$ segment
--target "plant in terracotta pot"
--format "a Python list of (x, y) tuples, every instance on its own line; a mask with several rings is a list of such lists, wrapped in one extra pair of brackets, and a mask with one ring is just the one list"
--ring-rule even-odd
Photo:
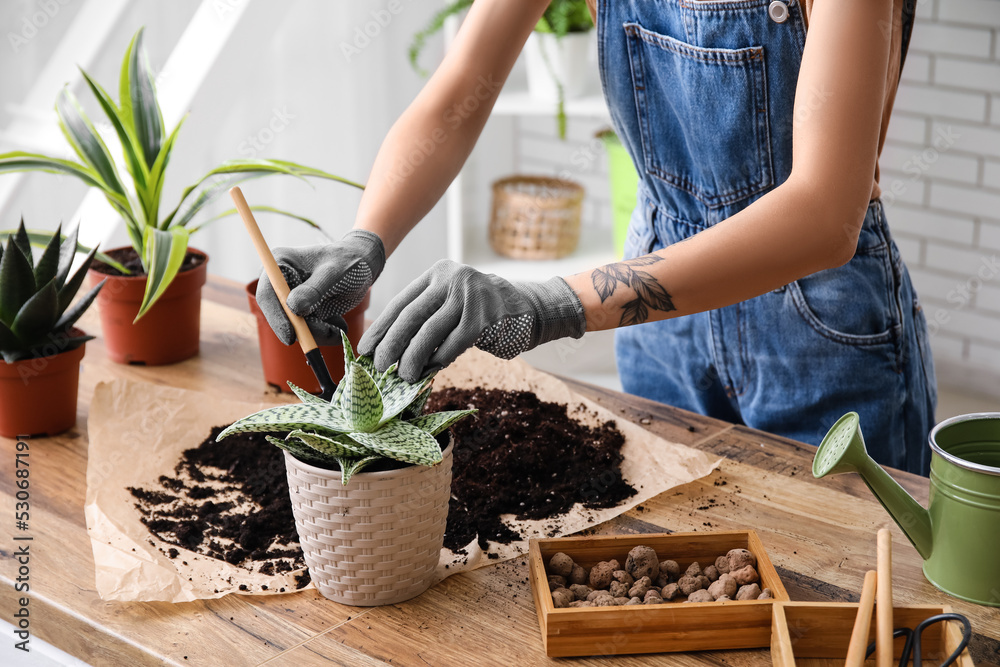
[(6, 243), (0, 247), (0, 352), (4, 360), (0, 363), (0, 435), (7, 437), (57, 434), (75, 425), (80, 362), (84, 355), (86, 342), (92, 338), (73, 326), (102, 290), (103, 281), (73, 302), (97, 251), (92, 249), (76, 270), (71, 269), (78, 248), (76, 230), (64, 240), (57, 229), (35, 262), (31, 245), (31, 240), (22, 220), (17, 232), (7, 234)]
[[(99, 190), (124, 222), (132, 245), (107, 252), (118, 264), (94, 263), (92, 281), (111, 278), (100, 298), (103, 331), (110, 358), (120, 363), (164, 364), (180, 361), (196, 354), (199, 346), (200, 290), (206, 279), (207, 255), (188, 246), (190, 236), (212, 222), (235, 211), (204, 219), (205, 207), (239, 181), (275, 174), (332, 180), (360, 188), (359, 184), (320, 170), (281, 160), (245, 159), (224, 162), (184, 189), (175, 207), (162, 217), (160, 211), (167, 166), (184, 118), (167, 134), (157, 97), (153, 74), (143, 44), (143, 32), (140, 28), (128, 46), (121, 67), (118, 102), (85, 71), (83, 77), (120, 142), (128, 179), (123, 178), (108, 147), (68, 87), (58, 95), (56, 106), (60, 127), (80, 162), (20, 151), (0, 154), (0, 172), (39, 171), (70, 175)], [(266, 205), (253, 208), (291, 217), (317, 227), (312, 221)]]
[(284, 439), (267, 436), (268, 441), (284, 450), (289, 490), (301, 546), (313, 581), (324, 596), (338, 602), (360, 606), (391, 604), (410, 599), (426, 590), (432, 582), (443, 543), (451, 491), (452, 446), (448, 426), (476, 411), (468, 409), (422, 415), (434, 374), (411, 384), (399, 378), (395, 366), (379, 374), (370, 357), (355, 357), (349, 340), (343, 335), (345, 376), (329, 403), (292, 385), (302, 403), (268, 408), (237, 421), (219, 435), (220, 440), (231, 434), (248, 432), (287, 433)]
[[(555, 103), (559, 137), (566, 138), (565, 99), (580, 96), (585, 87), (587, 54), (589, 46), (589, 32), (594, 26), (586, 0), (552, 0), (525, 45), (529, 91), (532, 96), (543, 101)], [(428, 38), (440, 31), (449, 17), (460, 14), (473, 4), (473, 0), (454, 0), (434, 15), (429, 23), (413, 37), (408, 53), (411, 66), (425, 77), (427, 73), (419, 64), (419, 57), (425, 46)]]

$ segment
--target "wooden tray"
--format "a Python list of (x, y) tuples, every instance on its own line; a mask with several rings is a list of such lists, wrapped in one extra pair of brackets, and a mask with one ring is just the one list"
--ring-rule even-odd
[[(773, 619), (771, 646), (772, 664), (776, 667), (793, 667), (807, 665), (843, 665), (857, 613), (858, 604), (849, 603), (779, 602), (772, 605)], [(961, 641), (961, 633), (956, 622), (934, 624), (922, 634), (922, 657), (926, 660), (935, 660), (934, 665), (951, 654)], [(914, 605), (893, 607), (893, 626), (913, 628), (929, 616), (953, 611), (949, 606)], [(966, 649), (955, 663), (961, 667), (975, 667)], [(894, 658), (899, 659), (904, 643), (904, 637), (895, 639)], [(873, 611), (869, 641), (874, 641), (876, 623)]]
[(629, 551), (640, 544), (652, 547), (661, 559), (675, 559), (683, 570), (695, 560), (706, 566), (731, 549), (744, 547), (756, 555), (762, 588), (770, 588), (775, 600), (787, 601), (789, 597), (756, 533), (748, 531), (628, 535), (604, 537), (574, 537), (531, 540), (529, 550), (531, 584), (546, 654), (551, 657), (630, 654), (720, 649), (767, 647), (771, 640), (772, 600), (690, 603), (674, 602), (658, 605), (570, 608), (554, 608), (544, 567), (554, 553), (563, 552), (588, 569), (601, 560), (617, 559), (623, 565)]

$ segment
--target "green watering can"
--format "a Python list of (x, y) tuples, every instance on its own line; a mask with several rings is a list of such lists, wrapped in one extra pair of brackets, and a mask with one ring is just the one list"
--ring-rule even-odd
[(924, 560), (923, 571), (927, 580), (943, 591), (958, 598), (979, 604), (1000, 607), (1000, 412), (963, 415), (943, 421), (930, 432), (929, 441), (931, 450), (929, 509), (924, 509), (867, 454), (857, 412), (850, 412), (838, 420), (825, 436), (814, 457), (812, 470), (816, 479), (831, 474), (857, 472), (903, 531)]

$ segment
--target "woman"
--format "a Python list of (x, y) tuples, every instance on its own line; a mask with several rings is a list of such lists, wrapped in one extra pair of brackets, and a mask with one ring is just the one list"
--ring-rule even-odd
[[(514, 283), (450, 262), (440, 261), (394, 299), (359, 344), (381, 370), (398, 361), (400, 374), (408, 380), (447, 364), (472, 345), (506, 358), (558, 338), (620, 326), (615, 347), (625, 391), (815, 444), (837, 417), (850, 410), (859, 411), (873, 456), (883, 464), (926, 474), (929, 459), (924, 440), (932, 425), (936, 391), (924, 320), (905, 269), (889, 233), (879, 195), (877, 163), (892, 105), (908, 32), (901, 0), (675, 0), (602, 0), (594, 11), (600, 50), (601, 78), (615, 127), (641, 174), (638, 202), (631, 222), (624, 261), (544, 283)], [(358, 303), (402, 238), (437, 202), (470, 153), (488, 117), (497, 89), (481, 82), (503, 82), (548, 0), (476, 0), (444, 62), (387, 136), (375, 162), (352, 231), (337, 245), (277, 252), (293, 288), (287, 304), (308, 318), (320, 339), (333, 340), (343, 312)], [(288, 343), (295, 336), (264, 279), (258, 297), (275, 331)], [(486, 89), (493, 97), (460, 123), (454, 123), (453, 105)], [(418, 170), (408, 168), (415, 153), (423, 160)]]

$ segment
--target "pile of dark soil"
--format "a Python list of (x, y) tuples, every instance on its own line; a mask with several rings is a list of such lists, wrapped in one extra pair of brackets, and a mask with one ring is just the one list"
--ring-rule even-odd
[[(111, 250), (104, 253), (130, 271), (130, 276), (142, 276), (147, 274), (139, 256), (132, 247)], [(186, 255), (181, 267), (180, 272), (190, 270), (200, 265), (205, 261), (202, 256), (189, 251)], [(125, 275), (115, 268), (96, 259), (92, 265), (93, 270), (112, 276), (121, 276)]]
[[(143, 522), (160, 540), (211, 557), (267, 574), (305, 568), (294, 524), (281, 450), (265, 441), (264, 434), (238, 434), (216, 443), (216, 437), (226, 426), (218, 426), (198, 447), (186, 450), (174, 470), (176, 477), (159, 477), (161, 489), (130, 488)], [(167, 556), (177, 558), (178, 552), (171, 548)]]
[(455, 438), (452, 492), (445, 542), (445, 546), (456, 552), (478, 536), (478, 544), (485, 549), (488, 541), (507, 543), (522, 538), (501, 521), (501, 515), (510, 514), (527, 520), (547, 519), (567, 512), (577, 502), (591, 508), (611, 507), (636, 494), (635, 489), (623, 480), (620, 468), (624, 436), (610, 421), (593, 428), (571, 417), (565, 405), (541, 401), (534, 393), (496, 390), (443, 388), (432, 393), (426, 409), (431, 412), (472, 408), (480, 410), (476, 419), (464, 419), (451, 428)]
[[(477, 408), (480, 414), (452, 426), (455, 442), (452, 490), (445, 545), (458, 553), (475, 538), (485, 550), (489, 541), (507, 544), (523, 537), (503, 523), (500, 516), (511, 513), (521, 519), (547, 519), (566, 513), (578, 502), (589, 508), (609, 508), (634, 495), (636, 490), (623, 480), (620, 468), (624, 438), (611, 421), (592, 428), (572, 416), (564, 405), (540, 401), (534, 393), (495, 390), (442, 388), (432, 393), (426, 410), (435, 411)], [(186, 450), (175, 468), (175, 477), (160, 476), (160, 489), (130, 489), (147, 528), (164, 542), (267, 574), (305, 567), (294, 526), (281, 450), (265, 441), (263, 434), (236, 434), (217, 444), (219, 426), (196, 448)], [(179, 553), (172, 548), (167, 555), (174, 559)]]

